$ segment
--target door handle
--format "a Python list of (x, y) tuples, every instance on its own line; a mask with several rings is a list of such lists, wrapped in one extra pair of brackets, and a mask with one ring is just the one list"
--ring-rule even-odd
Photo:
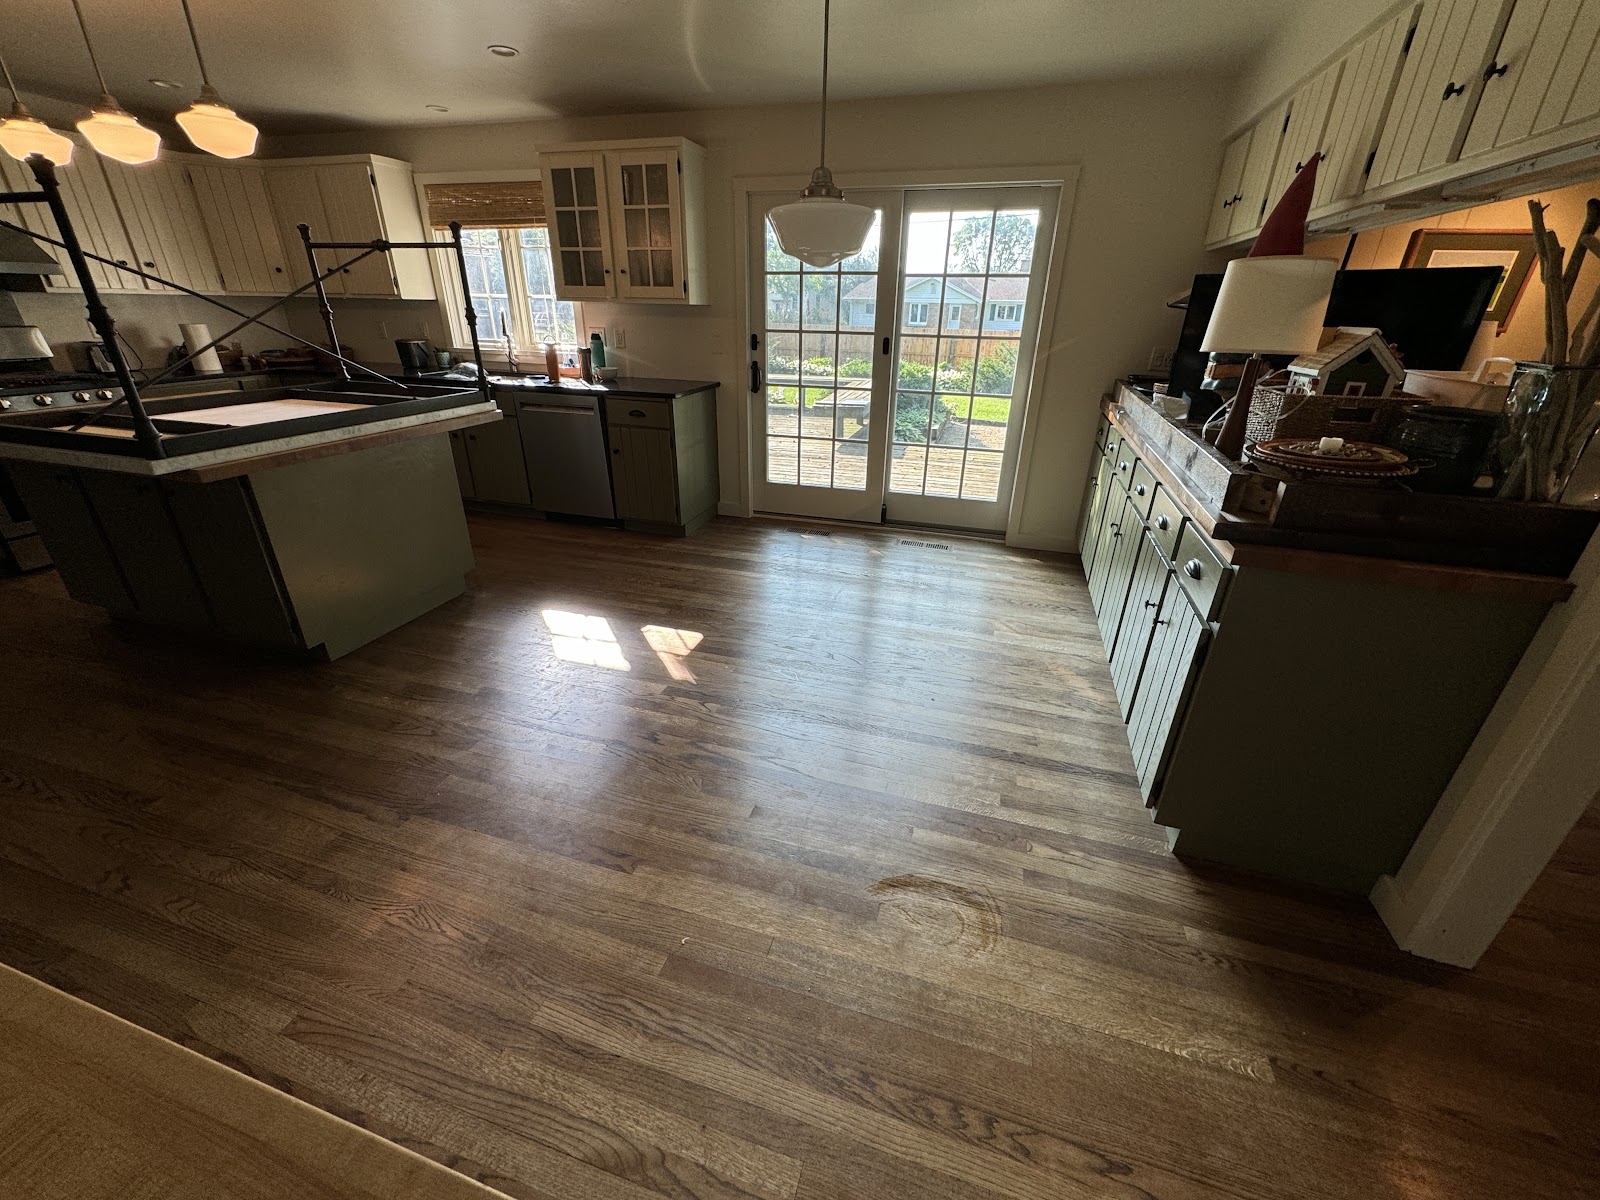
[(885, 336), (882, 340), (881, 353), (887, 356), (891, 351), (891, 337)]
[(750, 389), (751, 393), (759, 393), (762, 388), (762, 374), (759, 362), (753, 359), (750, 363)]

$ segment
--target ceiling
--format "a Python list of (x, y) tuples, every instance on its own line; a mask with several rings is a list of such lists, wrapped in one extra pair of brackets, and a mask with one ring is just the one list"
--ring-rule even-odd
[[(815, 99), (820, 74), (821, 0), (319, 0), (190, 0), (213, 81), (226, 99), (265, 129), (278, 133), (388, 125), (451, 124), (748, 105)], [(837, 97), (897, 96), (1192, 71), (1209, 64), (1225, 75), (1298, 11), (1317, 0), (834, 0), (831, 93)], [(111, 88), (127, 108), (143, 115), (168, 114), (187, 105), (199, 80), (178, 0), (81, 0)], [(68, 0), (0, 0), (15, 11), (0, 27), (0, 46), (23, 90), (66, 101), (90, 103), (98, 90)], [(503, 59), (486, 52), (488, 43), (507, 43), (522, 53)], [(148, 80), (178, 81), (182, 90), (162, 90)]]

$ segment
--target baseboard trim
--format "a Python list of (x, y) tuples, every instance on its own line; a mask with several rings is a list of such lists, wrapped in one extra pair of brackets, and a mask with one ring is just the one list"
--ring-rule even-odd
[(1060, 553), (1076, 554), (1078, 548), (1075, 539), (1048, 535), (1008, 534), (1005, 539), (1005, 544), (1014, 548), (1035, 550)]

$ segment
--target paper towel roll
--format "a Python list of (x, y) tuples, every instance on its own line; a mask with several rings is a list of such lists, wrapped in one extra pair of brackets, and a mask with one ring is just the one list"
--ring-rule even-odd
[[(187, 351), (192, 354), (213, 340), (208, 324), (200, 323), (180, 324), (180, 329)], [(201, 374), (222, 373), (222, 365), (216, 347), (206, 350), (193, 360), (192, 366), (195, 372)]]

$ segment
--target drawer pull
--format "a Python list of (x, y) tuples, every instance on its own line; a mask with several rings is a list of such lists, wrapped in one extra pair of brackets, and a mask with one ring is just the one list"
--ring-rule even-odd
[(1131, 463), (1125, 460), (1120, 463), (1118, 469), (1120, 471), (1127, 471), (1130, 467)]
[(1158, 529), (1162, 531), (1167, 531), (1170, 527), (1170, 520), (1166, 515), (1162, 515), (1157, 518), (1156, 524)]
[(1192, 558), (1186, 562), (1183, 569), (1186, 575), (1193, 579), (1197, 580), (1201, 579), (1204, 573), (1203, 565), (1198, 558)]
[(633, 409), (635, 410), (630, 410), (628, 414), (630, 417), (642, 419), (648, 415), (643, 410)]
[(1141, 497), (1147, 493), (1147, 487), (1143, 483), (1135, 486), (1134, 490), (1135, 494)]

